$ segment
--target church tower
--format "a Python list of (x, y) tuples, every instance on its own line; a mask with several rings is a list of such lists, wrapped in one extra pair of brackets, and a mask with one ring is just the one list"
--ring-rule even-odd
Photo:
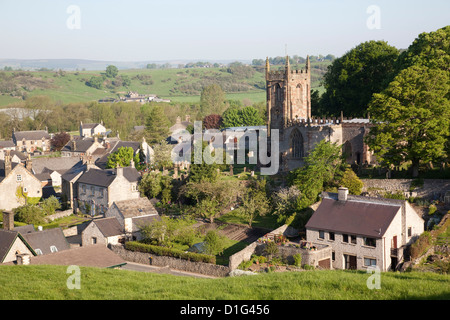
[(270, 64), (268, 58), (266, 60), (266, 97), (268, 121), (268, 132), (272, 129), (281, 129), (286, 128), (291, 121), (311, 118), (311, 110), (310, 83), (311, 79), (310, 74), (310, 63), (309, 56), (307, 57), (305, 69), (299, 70), (292, 70), (289, 61), (289, 56), (287, 56), (284, 69), (273, 71), (270, 70)]

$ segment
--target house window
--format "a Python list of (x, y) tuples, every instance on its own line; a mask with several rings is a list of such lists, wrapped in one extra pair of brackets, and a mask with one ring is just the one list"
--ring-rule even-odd
[(412, 235), (412, 228), (410, 227), (408, 227), (408, 237), (411, 237)]
[(97, 238), (95, 237), (90, 238), (92, 239), (92, 244), (97, 244)]
[(17, 175), (16, 178), (17, 181), (22, 181), (22, 175)]
[(50, 246), (50, 249), (52, 253), (58, 252), (58, 251), (56, 246)]
[(29, 192), (28, 191), (27, 187), (23, 187), (23, 192), (25, 193)]
[(356, 244), (357, 243), (356, 238), (356, 236), (355, 235), (351, 235), (350, 238), (351, 238), (351, 242), (352, 244)]
[(335, 261), (335, 251), (332, 251), (332, 261)]
[(343, 237), (343, 242), (348, 243), (349, 241), (348, 234), (344, 234), (342, 235)]
[(137, 186), (133, 184), (132, 187), (132, 191), (137, 191)]
[(82, 192), (85, 193), (86, 191), (86, 185), (82, 185)]
[(101, 198), (102, 197), (104, 196), (104, 192), (103, 188), (99, 188), (99, 192)]
[(43, 254), (41, 250), (42, 249), (37, 249), (39, 248), (35, 249), (36, 254), (38, 255), (42, 255)]
[(364, 238), (364, 244), (365, 246), (376, 247), (376, 239), (374, 238)]
[(335, 240), (335, 236), (334, 232), (329, 232), (329, 239), (330, 241), (334, 241)]
[(376, 266), (376, 259), (368, 258), (364, 258), (364, 265), (365, 267)]
[(319, 230), (319, 239), (324, 239), (325, 235), (325, 232), (323, 230)]

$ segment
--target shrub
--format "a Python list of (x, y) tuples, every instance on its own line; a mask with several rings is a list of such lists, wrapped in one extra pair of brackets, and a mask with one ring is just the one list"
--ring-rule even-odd
[(304, 266), (303, 264), (303, 269), (308, 270), (314, 270), (314, 266), (313, 266), (306, 264)]
[(277, 244), (274, 242), (270, 242), (268, 243), (267, 243), (265, 248), (264, 251), (267, 255), (272, 256), (277, 254), (279, 249), (278, 248)]
[(426, 252), (430, 246), (431, 244), (431, 234), (429, 231), (425, 231), (422, 235), (420, 235), (416, 242), (411, 245), (410, 252), (411, 258), (414, 259), (418, 258), (418, 257)]
[(429, 215), (433, 215), (437, 210), (437, 209), (436, 205), (432, 204), (429, 206), (429, 210), (428, 213)]
[(298, 267), (302, 266), (301, 265), (302, 257), (300, 253), (295, 254), (293, 255), (294, 261), (294, 265)]
[(133, 241), (125, 243), (125, 248), (128, 250), (137, 252), (150, 253), (162, 256), (166, 256), (183, 259), (191, 261), (198, 262), (210, 263), (215, 264), (216, 260), (215, 256), (186, 252), (180, 250), (146, 244)]

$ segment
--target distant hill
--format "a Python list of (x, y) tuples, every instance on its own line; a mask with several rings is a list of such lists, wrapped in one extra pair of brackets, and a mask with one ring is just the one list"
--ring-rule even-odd
[(0, 59), (0, 69), (2, 69), (10, 67), (15, 70), (19, 69), (26, 70), (38, 70), (42, 69), (71, 71), (82, 70), (90, 71), (97, 70), (104, 70), (109, 65), (114, 65), (119, 69), (137, 69), (146, 68), (147, 64), (156, 64), (158, 65), (169, 64), (175, 67), (181, 64), (186, 64), (191, 62), (204, 61), (208, 61), (212, 63), (227, 64), (236, 61), (249, 64), (252, 61), (240, 60), (182, 60), (148, 61), (105, 61), (97, 60), (75, 59)]

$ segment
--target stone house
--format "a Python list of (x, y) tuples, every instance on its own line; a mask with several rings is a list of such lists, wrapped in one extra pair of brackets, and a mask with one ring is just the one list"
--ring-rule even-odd
[(51, 137), (47, 130), (22, 131), (17, 131), (13, 130), (12, 139), (16, 147), (16, 150), (21, 151), (25, 151), (31, 153), (40, 149), (43, 151), (50, 151), (51, 147)]
[(71, 140), (61, 149), (61, 153), (62, 157), (77, 157), (89, 155), (90, 156), (94, 156), (97, 158), (101, 157), (106, 151), (105, 146), (98, 140), (97, 135), (93, 137), (79, 138), (75, 138)]
[(152, 222), (160, 220), (160, 216), (151, 202), (147, 197), (139, 197), (141, 198), (118, 201), (114, 201), (112, 205), (109, 208), (105, 215), (107, 217), (116, 218), (124, 230), (126, 234), (131, 236), (132, 239), (139, 240), (142, 238), (140, 231), (141, 227), (152, 223)]
[(136, 199), (140, 199), (140, 193), (138, 189), (138, 183), (141, 176), (134, 166), (124, 168), (120, 167), (113, 169), (104, 170), (87, 168), (87, 170), (81, 174), (77, 181), (78, 194), (78, 198), (74, 199), (74, 205), (84, 213), (93, 215), (100, 214), (105, 214), (114, 201), (119, 201), (123, 200)]
[(19, 255), (25, 254), (32, 255), (36, 255), (32, 248), (23, 237), (20, 232), (14, 229), (14, 215), (12, 212), (8, 212), (4, 211), (3, 214), (3, 227), (0, 231), (0, 263), (5, 263), (9, 262), (16, 261)]
[(94, 219), (88, 224), (81, 234), (82, 246), (94, 245), (99, 244), (109, 245), (110, 244), (115, 245), (124, 242), (125, 238), (125, 232), (123, 227), (115, 217), (107, 217), (109, 218)]
[(407, 201), (348, 195), (348, 188), (339, 188), (338, 193), (323, 193), (320, 205), (305, 226), (307, 240), (332, 246), (332, 264), (334, 269), (352, 269), (365, 270), (369, 267), (376, 266), (382, 271), (395, 270), (399, 264), (404, 261), (404, 252), (406, 247), (414, 242), (424, 230), (424, 221)]
[(99, 123), (89, 123), (83, 124), (83, 122), (80, 122), (79, 130), (81, 138), (85, 138), (95, 136), (105, 136), (106, 134), (106, 129), (103, 124), (103, 120)]
[(11, 210), (24, 204), (25, 202), (25, 196), (29, 198), (41, 198), (43, 195), (41, 181), (27, 168), (28, 164), (24, 165), (21, 163), (12, 163), (10, 155), (6, 155), (4, 160), (0, 160), (0, 209)]

